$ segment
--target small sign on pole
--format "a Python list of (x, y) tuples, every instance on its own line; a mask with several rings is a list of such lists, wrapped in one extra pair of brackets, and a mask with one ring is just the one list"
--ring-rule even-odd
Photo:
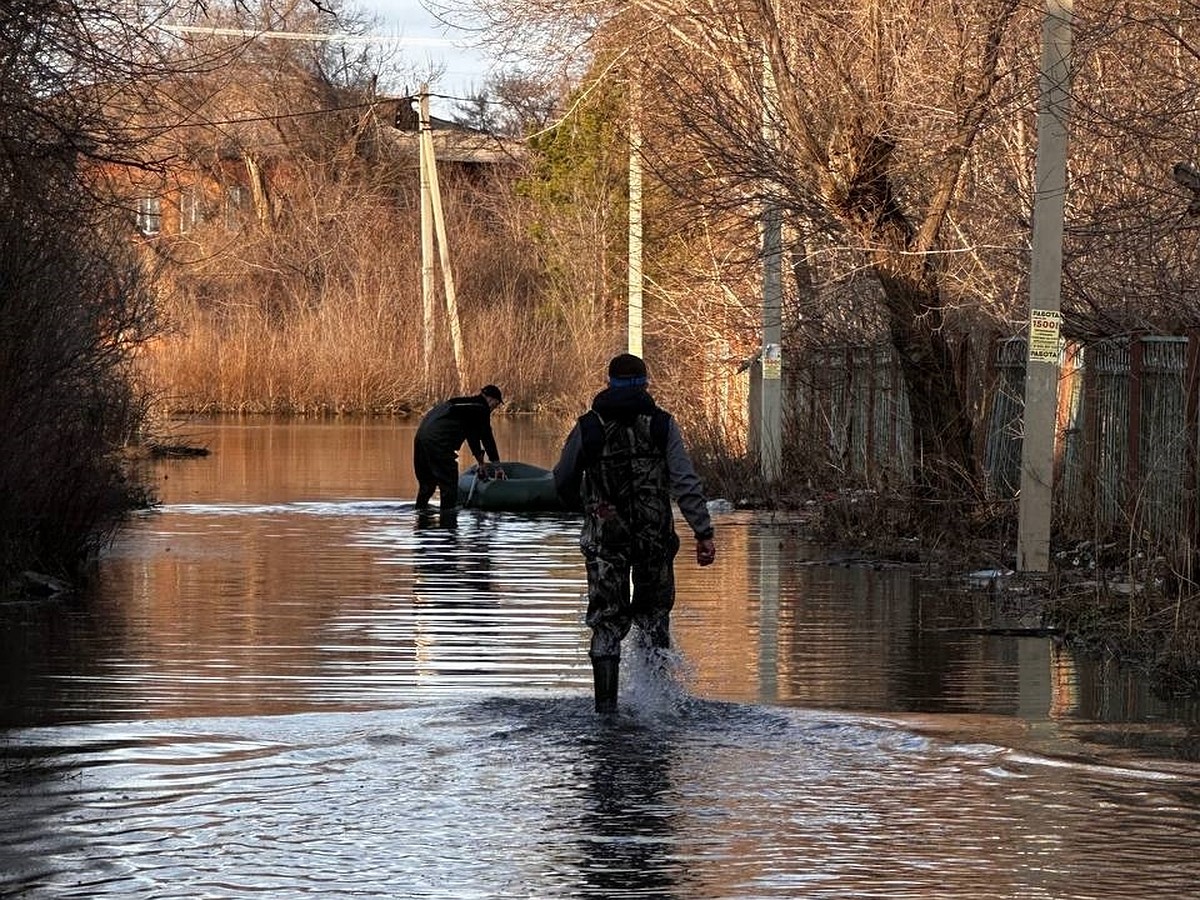
[(768, 343), (765, 347), (762, 355), (763, 369), (763, 378), (769, 380), (780, 380), (782, 370), (782, 349), (779, 343)]
[(1051, 309), (1031, 309), (1029, 333), (1029, 351), (1028, 358), (1030, 362), (1038, 362), (1059, 363), (1061, 353), (1060, 334), (1063, 317), (1059, 310)]

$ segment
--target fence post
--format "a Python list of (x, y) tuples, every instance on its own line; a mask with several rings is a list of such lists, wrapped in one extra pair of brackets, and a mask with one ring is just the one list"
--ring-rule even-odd
[(1129, 336), (1128, 426), (1126, 450), (1127, 455), (1126, 466), (1126, 512), (1128, 521), (1136, 529), (1133, 516), (1138, 506), (1138, 486), (1141, 479), (1140, 464), (1142, 394), (1142, 385), (1144, 358), (1143, 334), (1135, 333)]
[(1183, 490), (1185, 531), (1189, 544), (1189, 559), (1200, 538), (1200, 524), (1197, 520), (1197, 492), (1200, 475), (1198, 471), (1198, 457), (1200, 453), (1200, 436), (1198, 432), (1198, 417), (1200, 413), (1200, 329), (1188, 329), (1187, 339), (1185, 385), (1186, 471), (1187, 482)]

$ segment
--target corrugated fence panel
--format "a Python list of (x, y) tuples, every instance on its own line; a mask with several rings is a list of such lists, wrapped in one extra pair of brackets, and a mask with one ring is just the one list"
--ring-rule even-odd
[(1024, 338), (1017, 337), (996, 342), (994, 362), (997, 374), (997, 382), (985, 431), (983, 461), (991, 489), (997, 496), (1008, 498), (1015, 496), (1019, 488), (1022, 445), (1026, 343)]
[(1094, 435), (1095, 450), (1093, 475), (1095, 488), (1093, 513), (1097, 532), (1103, 534), (1114, 528), (1129, 525), (1126, 513), (1128, 462), (1130, 355), (1127, 340), (1100, 342), (1090, 348), (1087, 364), (1091, 372), (1092, 404), (1095, 410)]
[(828, 404), (825, 411), (825, 423), (829, 434), (830, 464), (845, 476), (852, 476), (851, 455), (851, 434), (852, 412), (850, 397), (849, 373), (843, 353), (830, 353), (825, 368), (828, 377), (827, 388)]
[(849, 450), (848, 467), (851, 474), (858, 480), (864, 480), (868, 478), (873, 468), (870, 452), (870, 442), (873, 437), (870, 424), (874, 373), (871, 368), (872, 350), (866, 346), (848, 349), (846, 360), (849, 384), (847, 417), (849, 422), (848, 431)]
[(906, 391), (899, 367), (889, 347), (875, 347), (872, 356), (872, 363), (875, 374), (876, 395), (872, 426), (874, 430), (874, 453), (876, 470), (895, 483), (907, 483), (912, 469), (912, 426)]
[(911, 456), (911, 426), (903, 384), (891, 351), (885, 347), (836, 347), (810, 353), (802, 370), (793, 373), (789, 381), (791, 402), (787, 417), (790, 441), (809, 449), (810, 461), (834, 469), (841, 477), (853, 483), (877, 484), (880, 478), (907, 480)]
[(1141, 405), (1139, 455), (1140, 487), (1135, 508), (1136, 524), (1139, 530), (1162, 539), (1172, 538), (1180, 533), (1184, 522), (1184, 510), (1181, 500), (1187, 479), (1186, 367), (1188, 339), (1172, 337), (1144, 337), (1142, 341)]
[[(1187, 489), (1198, 473), (1190, 473), (1189, 436), (1200, 424), (1186, 422), (1188, 345), (1185, 337), (1140, 337), (1138, 364), (1125, 337), (1067, 349), (1062, 369), (1058, 417), (1060, 462), (1056, 492), (1061, 523), (1086, 535), (1104, 535), (1131, 530), (1163, 545), (1189, 536)], [(817, 469), (834, 468), (845, 483), (907, 484), (912, 473), (912, 427), (903, 380), (890, 346), (836, 347), (810, 354), (789, 380), (788, 426), (791, 439), (809, 450)], [(1009, 498), (1019, 493), (1026, 344), (1023, 336), (999, 341), (994, 350), (995, 388), (976, 432), (983, 437), (982, 458), (991, 489), (997, 496)], [(1132, 376), (1139, 375), (1136, 403), (1131, 403)], [(1141, 409), (1136, 424), (1129, 421), (1133, 408)], [(1137, 455), (1131, 466), (1130, 447), (1135, 439)]]

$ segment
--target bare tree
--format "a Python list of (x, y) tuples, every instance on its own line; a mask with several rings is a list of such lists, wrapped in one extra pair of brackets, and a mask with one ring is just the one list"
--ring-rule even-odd
[(513, 137), (519, 137), (545, 129), (559, 110), (565, 91), (564, 86), (558, 81), (516, 71), (501, 72), (489, 79), (482, 90), (458, 104), (456, 119), (460, 124), (489, 133)]
[(1177, 162), (1195, 163), (1199, 156), (1195, 137), (1200, 127), (1200, 9), (1194, 2), (1145, 1), (1126, 4), (1097, 4), (1084, 10), (1087, 18), (1078, 30), (1073, 98), (1065, 296), (1068, 312), (1067, 326), (1074, 337), (1088, 339), (1151, 330), (1177, 333), (1200, 324), (1195, 298), (1200, 286), (1200, 222), (1188, 213), (1193, 194), (1171, 175)]
[(0, 572), (6, 577), (25, 568), (73, 577), (141, 495), (136, 484), (127, 480), (117, 452), (142, 424), (146, 408), (131, 378), (130, 359), (154, 326), (154, 311), (124, 230), (113, 227), (113, 206), (97, 191), (94, 177), (99, 168), (114, 161), (141, 166), (140, 135), (115, 124), (110, 117), (114, 97), (137, 91), (143, 78), (157, 68), (160, 57), (148, 28), (121, 9), (61, 0), (11, 0), (0, 12), (0, 322)]
[(859, 0), (833, 7), (818, 2), (654, 0), (609, 5), (588, 1), (553, 5), (534, 0), (492, 0), (487, 7), (516, 43), (525, 29), (552, 20), (574, 35), (586, 35), (595, 77), (639, 82), (642, 107), (632, 113), (646, 119), (646, 155), (660, 177), (683, 198), (713, 210), (753, 217), (767, 201), (783, 207), (796, 233), (817, 235), (851, 268), (871, 271), (884, 327), (902, 363), (914, 424), (918, 483), (942, 497), (972, 488), (977, 476), (971, 425), (955, 362), (955, 335), (947, 314), (965, 302), (956, 280), (977, 236), (961, 232), (964, 177), (980, 134), (1000, 126), (1027, 99), (1012, 82), (1034, 77), (1017, 47), (1037, 34), (1030, 16), (1015, 0), (991, 0), (920, 7)]

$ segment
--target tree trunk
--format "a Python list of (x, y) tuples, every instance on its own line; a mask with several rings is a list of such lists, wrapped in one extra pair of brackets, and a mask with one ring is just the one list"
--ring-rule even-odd
[(913, 481), (917, 499), (946, 502), (963, 500), (976, 494), (980, 474), (973, 444), (973, 428), (955, 362), (953, 349), (942, 324), (943, 307), (936, 281), (907, 278), (877, 263), (876, 270), (884, 290), (891, 342), (897, 354), (908, 395), (913, 434)]
[[(951, 503), (975, 495), (980, 472), (974, 455), (972, 428), (944, 320), (945, 303), (941, 288), (941, 264), (929, 240), (906, 214), (896, 196), (891, 173), (894, 145), (881, 135), (872, 135), (849, 147), (854, 175), (844, 192), (831, 197), (836, 214), (869, 250), (867, 256), (882, 288), (889, 332), (905, 382), (913, 430), (913, 482), (916, 499)], [(947, 161), (946, 167), (958, 167), (957, 159)]]

